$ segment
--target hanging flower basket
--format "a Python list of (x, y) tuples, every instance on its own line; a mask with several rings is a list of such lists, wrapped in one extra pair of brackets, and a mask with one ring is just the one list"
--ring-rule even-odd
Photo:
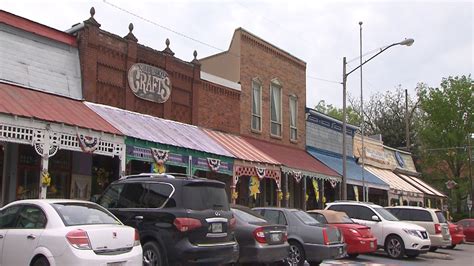
[(48, 171), (42, 171), (41, 176), (41, 184), (43, 187), (47, 187), (50, 186), (51, 182), (51, 177)]

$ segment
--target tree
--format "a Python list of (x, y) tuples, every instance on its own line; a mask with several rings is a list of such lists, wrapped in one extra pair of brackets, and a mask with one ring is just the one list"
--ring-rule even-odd
[(453, 77), (443, 78), (439, 88), (432, 88), (424, 87), (420, 88), (418, 95), (420, 99), (420, 106), (422, 110), (422, 117), (419, 128), (424, 171), (432, 178), (437, 178), (444, 182), (450, 179), (455, 181), (459, 185), (457, 189), (454, 189), (454, 198), (451, 197), (459, 211), (461, 199), (465, 198), (469, 192), (467, 139), (474, 130), (474, 93), (472, 85), (473, 81), (470, 76)]
[[(333, 104), (326, 105), (325, 101), (321, 99), (315, 107), (315, 110), (327, 115), (331, 117), (339, 120), (342, 121), (343, 115), (343, 110), (342, 108), (338, 108), (332, 105)], [(361, 121), (360, 118), (359, 111), (354, 109), (354, 107), (350, 106), (346, 108), (347, 116), (347, 123), (355, 126), (359, 126)]]

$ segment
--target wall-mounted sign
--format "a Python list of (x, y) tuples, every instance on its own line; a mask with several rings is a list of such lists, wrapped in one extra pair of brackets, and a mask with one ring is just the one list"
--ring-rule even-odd
[(171, 82), (167, 72), (159, 68), (141, 63), (136, 63), (129, 68), (128, 75), (128, 82), (131, 89), (134, 94), (138, 97), (147, 100), (159, 103), (163, 103), (167, 101), (170, 96), (171, 92)]

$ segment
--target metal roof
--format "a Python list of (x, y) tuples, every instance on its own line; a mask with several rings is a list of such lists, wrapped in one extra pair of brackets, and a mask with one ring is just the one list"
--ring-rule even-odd
[(87, 107), (83, 102), (55, 95), (37, 91), (24, 88), (14, 85), (4, 83), (0, 83), (0, 113), (4, 113), (18, 116), (59, 123), (62, 123), (73, 126), (121, 135), (118, 130)]
[(246, 141), (243, 137), (231, 134), (205, 129), (204, 130), (206, 133), (223, 146), (237, 158), (242, 160), (247, 161), (272, 164), (277, 165), (281, 164), (276, 160), (264, 152), (260, 150)]
[(282, 145), (255, 139), (246, 137), (244, 139), (257, 148), (263, 151), (268, 154), (274, 158), (282, 164), (288, 167), (309, 172), (321, 174), (330, 177), (341, 177), (338, 173), (333, 170), (320, 162), (307, 153), (305, 150), (301, 150), (293, 147), (284, 146)]
[[(364, 169), (363, 170), (361, 166), (357, 164), (354, 158), (348, 156), (346, 165), (347, 183), (355, 185), (362, 185), (362, 170), (364, 173), (364, 177), (366, 185), (376, 188), (387, 190), (389, 189), (389, 185), (371, 173)], [(313, 148), (308, 147), (308, 152), (327, 166), (331, 168), (341, 175), (342, 175), (342, 157), (339, 155), (326, 153), (322, 151), (317, 150)]]
[(196, 150), (209, 153), (230, 157), (235, 157), (205, 133), (197, 126), (191, 125), (138, 113), (109, 106), (87, 102), (85, 104), (119, 130), (125, 135), (131, 137), (148, 141)]
[(391, 171), (390, 170), (382, 169), (366, 165), (365, 168), (367, 170), (381, 179), (389, 185), (391, 189), (399, 190), (409, 192), (419, 193), (422, 194), (423, 192), (419, 190), (401, 178)]

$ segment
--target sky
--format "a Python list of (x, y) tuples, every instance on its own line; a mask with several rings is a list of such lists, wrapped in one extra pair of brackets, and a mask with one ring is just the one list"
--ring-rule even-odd
[[(362, 83), (364, 102), (372, 95), (400, 88), (407, 89), (412, 97), (418, 83), (422, 82), (431, 87), (438, 87), (443, 77), (472, 74), (474, 67), (474, 1), (377, 0), (368, 1), (318, 0), (309, 1), (297, 0), (185, 0), (55, 0), (0, 0), (1, 9), (60, 30), (66, 30), (74, 24), (88, 19), (90, 7), (95, 7), (95, 18), (101, 25), (102, 29), (121, 36), (127, 35), (129, 22), (134, 24), (133, 33), (141, 44), (160, 50), (166, 48), (165, 41), (168, 37), (176, 57), (186, 61), (192, 61), (194, 49), (198, 52), (198, 59), (227, 50), (235, 29), (241, 27), (306, 62), (306, 97), (308, 107), (313, 107), (321, 100), (342, 108), (342, 80), (343, 56), (348, 60), (347, 71), (352, 70), (359, 65), (360, 35), (359, 21), (362, 21), (362, 47), (363, 60), (368, 59), (382, 48), (410, 37), (416, 40), (411, 47), (395, 45), (364, 65)], [(347, 77), (347, 89), (349, 97), (359, 99), (361, 90), (360, 73), (358, 69)]]

